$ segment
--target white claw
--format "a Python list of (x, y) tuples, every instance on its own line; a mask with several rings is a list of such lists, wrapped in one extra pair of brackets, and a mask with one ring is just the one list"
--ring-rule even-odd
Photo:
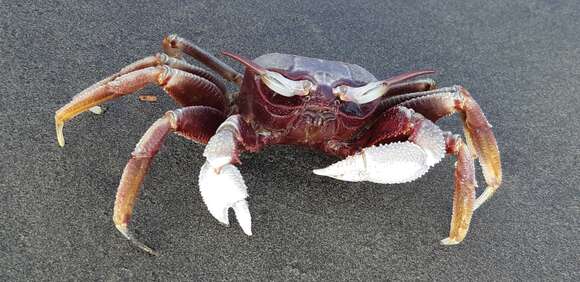
[(316, 174), (330, 177), (346, 181), (369, 181), (384, 184), (404, 183), (416, 179), (425, 174), (431, 165), (428, 160), (429, 156), (423, 149), (416, 144), (409, 142), (401, 142), (369, 147), (365, 148), (360, 152), (343, 160), (322, 169), (312, 171)]
[(313, 170), (313, 173), (318, 175), (330, 177), (345, 181), (350, 181), (354, 182), (367, 180), (367, 175), (365, 171), (365, 160), (363, 156), (364, 152), (362, 153), (358, 153), (343, 160), (335, 163), (325, 168)]
[(248, 204), (246, 200), (242, 200), (235, 203), (234, 202), (233, 209), (234, 211), (238, 222), (243, 231), (246, 235), (250, 236), (252, 235), (251, 224), (251, 215), (250, 213)]
[(210, 163), (206, 161), (202, 167), (199, 177), (199, 182), (200, 190), (203, 200), (212, 216), (225, 225), (229, 225), (228, 212), (229, 208), (233, 208), (237, 219), (243, 231), (248, 235), (252, 235), (251, 230), (251, 217), (246, 199), (248, 197), (247, 188), (239, 171), (236, 167), (230, 164), (226, 164), (216, 171)]

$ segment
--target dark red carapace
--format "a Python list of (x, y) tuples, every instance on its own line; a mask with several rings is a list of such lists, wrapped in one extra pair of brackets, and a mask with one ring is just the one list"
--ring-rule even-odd
[[(267, 54), (259, 57), (252, 61), (230, 53), (225, 54), (243, 63), (247, 67), (236, 104), (239, 108), (239, 113), (245, 121), (252, 125), (262, 138), (261, 144), (303, 144), (336, 155), (344, 157), (362, 149), (354, 137), (382, 113), (386, 109), (381, 104), (381, 98), (361, 105), (351, 101), (343, 101), (332, 91), (342, 85), (355, 87), (376, 81), (375, 77), (364, 69), (357, 65), (285, 54)], [(266, 69), (277, 72), (294, 81), (305, 80), (310, 81), (313, 86), (308, 95), (289, 97), (279, 95), (264, 84), (259, 73)], [(416, 71), (393, 78), (384, 83), (394, 84), (420, 75), (432, 73), (432, 71)], [(425, 90), (431, 87), (430, 81), (422, 81), (417, 90)]]

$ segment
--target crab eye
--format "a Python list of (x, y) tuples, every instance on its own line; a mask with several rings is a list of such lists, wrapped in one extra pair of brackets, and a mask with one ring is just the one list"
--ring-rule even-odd
[(308, 95), (313, 85), (311, 81), (305, 80), (296, 81), (288, 79), (282, 75), (276, 72), (265, 70), (260, 76), (263, 83), (270, 89), (276, 93), (286, 97), (299, 96), (304, 96)]
[(385, 80), (372, 82), (360, 87), (352, 87), (345, 85), (338, 86), (333, 89), (333, 93), (342, 101), (350, 101), (359, 104), (364, 104), (375, 100), (387, 93), (391, 85), (399, 83), (422, 75), (434, 73), (432, 70), (419, 70), (398, 75)]
[(345, 85), (341, 85), (334, 88), (333, 92), (340, 100), (345, 101), (350, 101), (359, 104), (364, 104), (376, 100), (387, 92), (389, 88), (389, 85), (383, 81), (379, 81), (375, 82), (372, 82), (360, 87), (352, 87)]

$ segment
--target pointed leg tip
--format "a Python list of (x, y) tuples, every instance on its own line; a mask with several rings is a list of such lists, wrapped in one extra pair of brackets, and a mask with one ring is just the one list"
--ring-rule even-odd
[(127, 224), (115, 224), (116, 229), (122, 234), (125, 238), (130, 239), (130, 235), (128, 229)]
[(497, 188), (492, 186), (488, 186), (480, 196), (475, 200), (473, 210), (476, 210), (482, 205), (489, 199), (492, 197), (495, 192)]
[(98, 106), (94, 106), (90, 108), (89, 107), (89, 111), (93, 113), (94, 114), (99, 115), (103, 113), (104, 113), (104, 109), (102, 107)]
[(160, 254), (159, 252), (153, 249), (141, 242), (135, 239), (129, 230), (127, 224), (116, 224), (115, 226), (120, 233), (136, 247), (151, 255), (155, 256), (159, 256)]
[(440, 241), (441, 246), (442, 245), (446, 245), (448, 246), (451, 245), (456, 245), (460, 243), (462, 241), (459, 241), (452, 239), (449, 237), (446, 238)]
[(152, 256), (159, 256), (160, 254), (159, 252), (138, 241), (134, 239), (132, 240), (130, 240), (133, 245)]
[(61, 121), (57, 119), (55, 119), (55, 123), (57, 139), (58, 143), (60, 147), (64, 147), (65, 143), (64, 136), (63, 132), (64, 122)]
[(141, 249), (149, 254), (153, 256), (160, 256), (160, 253), (157, 251), (143, 244), (140, 244), (143, 246), (137, 246)]

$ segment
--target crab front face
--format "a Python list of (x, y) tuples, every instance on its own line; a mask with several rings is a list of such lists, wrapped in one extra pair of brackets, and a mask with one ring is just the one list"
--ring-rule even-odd
[(372, 75), (366, 72), (363, 80), (353, 75), (352, 68), (357, 67), (357, 71), (361, 73), (362, 68), (343, 63), (296, 56), (292, 56), (290, 65), (279, 60), (291, 55), (274, 54), (263, 56), (253, 61), (235, 55), (227, 54), (247, 66), (239, 97), (240, 114), (263, 132), (269, 134), (273, 132), (284, 135), (284, 143), (299, 143), (313, 145), (322, 143), (332, 139), (346, 139), (352, 136), (357, 129), (365, 124), (371, 116), (378, 104), (380, 95), (362, 102), (352, 95), (357, 90), (370, 84), (365, 80), (377, 81)]

